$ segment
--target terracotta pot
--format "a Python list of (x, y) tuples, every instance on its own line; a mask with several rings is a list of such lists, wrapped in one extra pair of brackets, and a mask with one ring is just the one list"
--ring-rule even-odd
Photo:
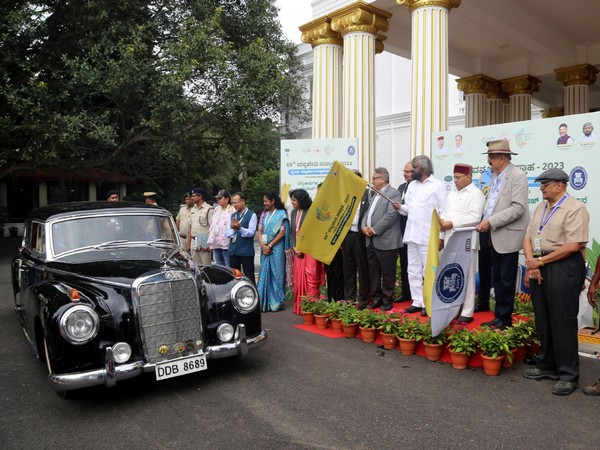
[(343, 331), (346, 338), (351, 338), (355, 337), (358, 331), (358, 323), (354, 323), (347, 325), (343, 324)]
[(326, 329), (328, 324), (329, 317), (326, 315), (319, 315), (315, 314), (314, 317), (317, 328), (318, 329)]
[(494, 358), (483, 355), (481, 355), (483, 363), (484, 373), (487, 375), (495, 376), (500, 374), (502, 364), (503, 356), (501, 356)]
[(343, 331), (343, 329), (341, 319), (331, 319), (331, 324), (333, 332), (340, 333), (344, 332)]
[(443, 347), (441, 344), (432, 344), (424, 343), (425, 350), (427, 359), (430, 361), (436, 361), (440, 360)]
[(390, 350), (396, 348), (398, 344), (398, 340), (394, 335), (393, 333), (388, 333), (380, 332), (380, 334), (384, 348)]
[(316, 322), (315, 321), (314, 313), (310, 312), (303, 312), (302, 315), (304, 322), (305, 325), (312, 325)]
[(516, 354), (517, 352), (517, 348), (513, 348), (512, 350), (511, 348), (512, 361), (509, 361), (508, 357), (505, 354), (502, 361), (502, 367), (504, 368), (508, 368), (512, 367), (515, 361)]
[(415, 352), (417, 340), (410, 339), (398, 338), (399, 342), (399, 347), (402, 354), (405, 355), (409, 356), (414, 354)]
[(464, 353), (451, 351), (450, 349), (450, 354), (453, 368), (460, 370), (463, 370), (467, 368), (470, 357), (471, 356)]
[(523, 361), (526, 357), (527, 355), (527, 348), (523, 346), (524, 347), (518, 347), (513, 360), (515, 362)]
[(359, 327), (361, 334), (361, 338), (364, 343), (371, 343), (375, 341), (376, 335), (376, 329), (372, 328), (365, 328), (361, 326), (359, 326)]
[(533, 343), (526, 346), (527, 350), (527, 356), (532, 356), (536, 353), (537, 353), (540, 347), (539, 344)]

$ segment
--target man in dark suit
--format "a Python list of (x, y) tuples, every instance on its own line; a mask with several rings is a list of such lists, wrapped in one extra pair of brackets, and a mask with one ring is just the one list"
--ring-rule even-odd
[[(344, 280), (344, 291), (346, 299), (352, 301), (358, 301), (359, 305), (359, 309), (365, 309), (369, 303), (370, 283), (366, 251), (365, 235), (360, 232), (360, 223), (368, 207), (370, 197), (375, 194), (371, 193), (368, 187), (364, 194), (349, 231), (342, 243), (343, 270)], [(361, 173), (356, 170), (353, 171), (362, 178)], [(357, 293), (357, 274), (358, 276), (358, 296)]]
[[(394, 301), (401, 302), (411, 300), (411, 293), (407, 270), (408, 264), (407, 247), (403, 246), (398, 250), (399, 254), (401, 267), (401, 296)], [(405, 204), (405, 196), (409, 185), (412, 180), (412, 175), (413, 167), (411, 162), (409, 162), (404, 166), (403, 175), (406, 182), (397, 187), (401, 197), (401, 204)], [(400, 218), (400, 228), (402, 235), (404, 235), (407, 221), (407, 216), (401, 215)]]
[(400, 201), (400, 192), (389, 185), (389, 174), (386, 168), (381, 167), (374, 170), (371, 181), (374, 189), (384, 195), (387, 199), (379, 195), (372, 197), (370, 204), (361, 222), (361, 230), (366, 237), (367, 257), (369, 265), (369, 275), (371, 283), (370, 293), (373, 301), (372, 308), (380, 307), (385, 311), (393, 309), (392, 294), (395, 282), (396, 263), (398, 248), (402, 247), (402, 235), (399, 224), (399, 216), (392, 203)]

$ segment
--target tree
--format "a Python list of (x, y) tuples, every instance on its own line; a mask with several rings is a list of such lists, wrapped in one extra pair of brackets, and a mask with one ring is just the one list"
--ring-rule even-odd
[(103, 0), (57, 1), (36, 2), (14, 1), (0, 4), (0, 163), (5, 173), (17, 163), (26, 162), (34, 166), (83, 164), (119, 172), (136, 178), (142, 187), (161, 190), (176, 197), (191, 186), (203, 186), (210, 190), (233, 186), (264, 171), (277, 169), (279, 137), (275, 127), (281, 113), (305, 117), (307, 105), (302, 100), (301, 75), (293, 44), (283, 38), (273, 0), (133, 0), (126, 2)]

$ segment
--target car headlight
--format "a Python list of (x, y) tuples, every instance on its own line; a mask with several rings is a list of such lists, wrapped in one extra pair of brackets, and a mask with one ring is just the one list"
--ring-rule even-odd
[(234, 329), (232, 325), (228, 323), (222, 323), (217, 329), (217, 337), (223, 342), (228, 342), (233, 338), (234, 334)]
[(131, 348), (129, 344), (124, 342), (119, 342), (112, 346), (113, 353), (113, 357), (116, 363), (120, 363), (119, 364), (127, 362), (130, 358), (132, 353)]
[(237, 311), (244, 313), (248, 313), (254, 310), (258, 302), (258, 294), (254, 285), (246, 281), (241, 281), (233, 287), (231, 292), (232, 302)]
[(70, 343), (76, 345), (81, 345), (87, 343), (95, 337), (99, 328), (99, 317), (93, 309), (85, 305), (77, 305), (68, 309), (62, 316), (60, 320), (60, 331), (62, 336)]

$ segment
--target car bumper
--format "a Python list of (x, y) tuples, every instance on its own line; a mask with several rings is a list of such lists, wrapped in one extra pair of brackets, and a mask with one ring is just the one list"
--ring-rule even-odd
[[(117, 365), (114, 361), (112, 347), (108, 347), (105, 353), (105, 368), (88, 371), (64, 374), (48, 374), (48, 381), (55, 390), (64, 391), (84, 388), (101, 385), (109, 387), (115, 386), (117, 382), (142, 375), (142, 373), (155, 372), (155, 364), (139, 361)], [(230, 342), (206, 347), (204, 351), (207, 359), (217, 359), (235, 356), (242, 357), (246, 356), (249, 350), (258, 348), (265, 344), (268, 336), (265, 330), (252, 337), (246, 337), (245, 326), (240, 323), (236, 332), (237, 338)]]

